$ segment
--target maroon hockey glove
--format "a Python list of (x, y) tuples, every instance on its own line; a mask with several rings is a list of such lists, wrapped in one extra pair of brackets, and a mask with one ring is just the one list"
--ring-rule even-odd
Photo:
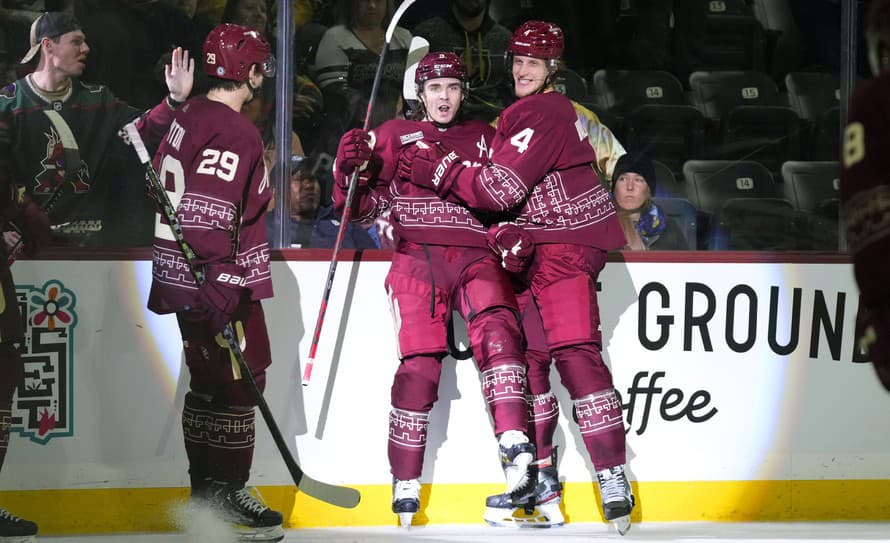
[(243, 268), (232, 263), (213, 263), (205, 266), (205, 282), (199, 287), (196, 299), (197, 306), (195, 310), (203, 315), (207, 322), (211, 332), (221, 332), (231, 320), (247, 289), (244, 287)]
[(432, 190), (441, 196), (447, 193), (457, 174), (463, 168), (455, 152), (447, 150), (437, 143), (428, 144), (418, 140), (414, 145), (407, 146), (400, 154), (398, 164), (398, 174), (404, 180), (418, 186)]
[(339, 143), (335, 166), (335, 171), (345, 176), (351, 176), (354, 171), (364, 169), (367, 163), (373, 155), (371, 143), (371, 137), (369, 133), (360, 129), (351, 129), (344, 134)]
[(22, 252), (27, 256), (34, 256), (51, 241), (50, 219), (38, 204), (27, 195), (22, 192), (19, 201), (13, 210), (12, 221), (23, 235), (23, 247)]
[(491, 249), (501, 260), (502, 265), (509, 273), (521, 273), (525, 271), (531, 262), (535, 248), (534, 240), (527, 232), (520, 227), (512, 223), (506, 223), (501, 225), (495, 225), (489, 228), (486, 237), (487, 244)]
[(860, 305), (856, 323), (856, 334), (857, 342), (861, 350), (867, 354), (868, 358), (873, 364), (881, 383), (886, 390), (890, 391), (890, 311), (885, 309), (879, 310), (871, 310)]

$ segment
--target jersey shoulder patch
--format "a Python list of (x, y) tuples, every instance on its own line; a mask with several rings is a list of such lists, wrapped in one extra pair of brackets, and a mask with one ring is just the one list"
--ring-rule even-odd
[(0, 90), (0, 97), (10, 99), (14, 98), (17, 91), (17, 86), (16, 82), (12, 82), (7, 85), (3, 86)]

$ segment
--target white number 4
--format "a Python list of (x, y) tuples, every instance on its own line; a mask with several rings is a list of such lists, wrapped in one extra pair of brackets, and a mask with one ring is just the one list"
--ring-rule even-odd
[(223, 151), (221, 154), (219, 150), (207, 148), (203, 151), (202, 156), (203, 157), (197, 169), (197, 173), (211, 175), (215, 175), (224, 181), (229, 182), (233, 180), (236, 172), (239, 160), (239, 156), (235, 153), (231, 151)]
[(534, 130), (530, 128), (525, 128), (510, 139), (510, 143), (515, 146), (516, 146), (519, 153), (524, 153), (528, 149), (530, 140), (534, 134)]

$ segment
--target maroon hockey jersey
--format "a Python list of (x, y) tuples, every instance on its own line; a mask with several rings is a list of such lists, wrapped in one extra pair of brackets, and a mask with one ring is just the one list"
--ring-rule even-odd
[[(200, 264), (216, 262), (236, 262), (243, 270), (243, 285), (251, 291), (251, 300), (259, 300), (273, 295), (265, 223), (265, 213), (271, 194), (264, 164), (262, 143), (258, 131), (246, 118), (222, 103), (210, 100), (203, 95), (191, 99), (177, 109), (175, 118), (154, 159), (154, 164), (181, 221), (184, 237), (194, 250)], [(186, 305), (193, 305), (197, 287), (166, 220), (159, 214), (156, 224), (153, 252), (153, 280), (148, 307), (159, 314), (180, 310)]]
[[(450, 150), (454, 150), (466, 166), (486, 164), (495, 129), (483, 122), (474, 120), (458, 123), (446, 128), (439, 128), (430, 122), (391, 120), (371, 131), (374, 139), (374, 158), (367, 174), (371, 178), (368, 187), (357, 188), (354, 205), (356, 221), (372, 218), (388, 211), (395, 238), (411, 242), (453, 246), (486, 247), (485, 236), (487, 228), (474, 212), (460, 205), (442, 200), (435, 192), (404, 181), (397, 174), (398, 157), (403, 147), (419, 141), (438, 142)], [(335, 204), (341, 211), (345, 198), (345, 190), (335, 189)]]
[(570, 243), (611, 250), (623, 247), (625, 242), (612, 199), (591, 167), (596, 161), (596, 154), (588, 142), (586, 129), (579, 120), (570, 100), (559, 93), (551, 92), (521, 98), (502, 112), (492, 146), (490, 162), (481, 166), (462, 169), (450, 187), (449, 199), (458, 200), (473, 209), (495, 212), (512, 211), (516, 222), (532, 235), (536, 242), (551, 243)]
[(849, 251), (853, 258), (855, 277), (865, 305), (875, 307), (885, 307), (890, 301), (890, 289), (886, 277), (887, 254), (890, 250), (890, 223), (886, 220), (890, 213), (890, 130), (890, 73), (885, 72), (873, 79), (860, 82), (851, 99), (843, 144), (840, 191), (841, 213), (846, 225)]

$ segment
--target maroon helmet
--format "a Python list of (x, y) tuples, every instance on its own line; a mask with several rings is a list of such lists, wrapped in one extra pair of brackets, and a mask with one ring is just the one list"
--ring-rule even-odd
[(460, 58), (454, 52), (437, 52), (426, 54), (419, 62), (415, 74), (415, 82), (418, 87), (418, 92), (421, 90), (423, 83), (430, 79), (441, 78), (455, 78), (464, 83), (468, 83), (468, 74), (466, 69)]
[(549, 60), (560, 60), (563, 54), (565, 41), (562, 29), (554, 23), (533, 20), (522, 23), (515, 31), (508, 46), (507, 51), (512, 54)]
[(271, 77), (275, 74), (275, 64), (268, 41), (256, 30), (247, 26), (225, 23), (217, 26), (210, 32), (205, 40), (203, 47), (205, 73), (209, 76), (236, 81), (245, 81), (248, 77), (250, 67), (254, 64), (259, 65), (264, 76)]

